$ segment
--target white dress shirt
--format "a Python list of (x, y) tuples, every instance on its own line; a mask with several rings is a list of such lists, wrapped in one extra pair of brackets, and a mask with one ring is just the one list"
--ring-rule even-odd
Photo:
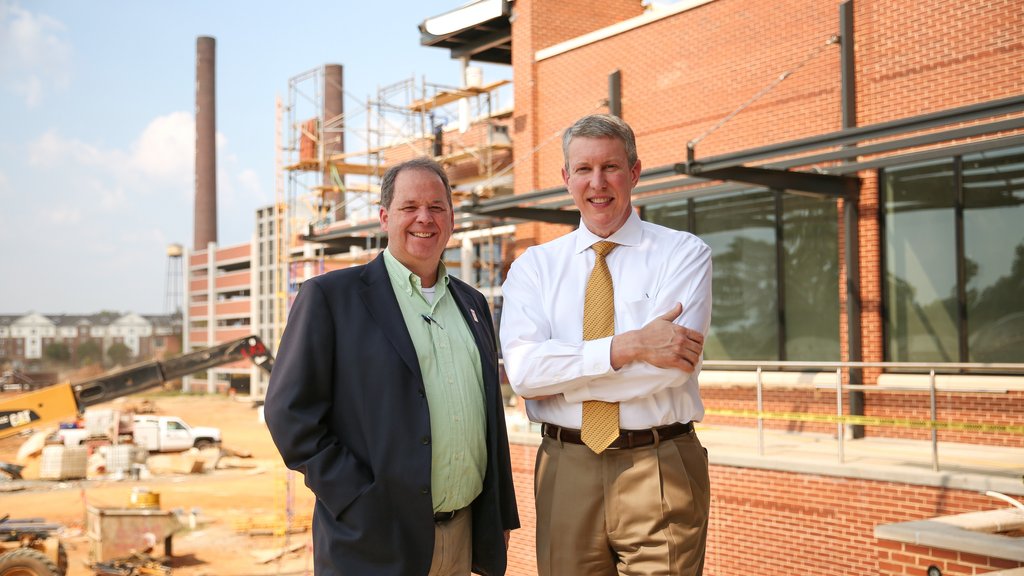
[[(582, 341), (584, 294), (595, 256), (590, 246), (604, 239), (594, 234), (582, 223), (577, 230), (545, 244), (531, 247), (514, 262), (503, 285), (503, 304), (500, 334), (505, 367), (513, 390), (526, 399), (527, 416), (533, 421), (580, 429), (583, 400), (620, 401), (620, 429), (641, 429), (681, 422), (700, 421), (705, 413), (698, 386), (699, 363), (691, 375), (677, 369), (663, 369), (638, 361), (614, 370), (611, 366), (610, 351), (612, 337)], [(674, 322), (706, 334), (710, 325), (712, 265), (710, 248), (694, 235), (643, 221), (633, 212), (624, 225), (607, 239), (619, 244), (606, 258), (614, 286), (615, 334), (638, 329), (682, 302), (685, 311)], [(543, 395), (550, 398), (530, 400)]]

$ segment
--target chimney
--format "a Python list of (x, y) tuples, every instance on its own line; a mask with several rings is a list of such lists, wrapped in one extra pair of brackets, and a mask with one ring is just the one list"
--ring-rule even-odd
[[(344, 152), (344, 122), (342, 116), (344, 110), (343, 101), (343, 67), (338, 64), (326, 64), (324, 68), (324, 82), (323, 121), (322, 134), (325, 159)], [(324, 200), (328, 207), (333, 206), (335, 211), (334, 217), (340, 220), (345, 218), (345, 199), (338, 182), (335, 181), (329, 164), (325, 164), (323, 171), (323, 183), (325, 187)], [(340, 173), (337, 178), (345, 178)]]
[(211, 37), (198, 37), (196, 59), (196, 112), (195, 204), (194, 213), (194, 250), (205, 250), (211, 242), (217, 243), (216, 167), (215, 130), (215, 39)]

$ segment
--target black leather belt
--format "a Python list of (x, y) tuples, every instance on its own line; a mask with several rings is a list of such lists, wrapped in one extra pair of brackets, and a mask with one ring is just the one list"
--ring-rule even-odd
[[(661, 441), (670, 439), (684, 435), (694, 431), (692, 422), (667, 425), (655, 428), (639, 430), (621, 430), (618, 438), (607, 449), (627, 449), (648, 446)], [(545, 423), (542, 427), (542, 436), (574, 444), (583, 444), (580, 431)]]
[(433, 518), (435, 523), (442, 523), (452, 520), (458, 511), (449, 511), (447, 512), (438, 512), (434, 513)]

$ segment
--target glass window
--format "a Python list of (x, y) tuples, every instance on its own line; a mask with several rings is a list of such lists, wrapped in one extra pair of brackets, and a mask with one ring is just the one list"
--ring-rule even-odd
[(837, 202), (833, 200), (786, 194), (783, 197), (783, 253), (785, 352), (786, 360), (836, 361), (840, 359), (839, 251)]
[(890, 361), (943, 362), (959, 362), (958, 344), (955, 210), (956, 187), (953, 161), (946, 160), (924, 163), (886, 171), (883, 176), (883, 195), (885, 207), (885, 246), (888, 356)]
[(964, 232), (966, 304), (969, 362), (1024, 362), (1024, 230), (1024, 147), (964, 156), (962, 165), (964, 200)]
[(689, 208), (690, 200), (682, 200), (660, 205), (648, 207), (644, 213), (644, 218), (647, 220), (675, 230), (690, 231), (689, 216)]
[(698, 235), (711, 247), (713, 256), (713, 308), (711, 328), (705, 343), (706, 358), (719, 360), (778, 359), (778, 295), (777, 291), (775, 195), (771, 192), (740, 192), (696, 200), (694, 204), (696, 228), (693, 232)]

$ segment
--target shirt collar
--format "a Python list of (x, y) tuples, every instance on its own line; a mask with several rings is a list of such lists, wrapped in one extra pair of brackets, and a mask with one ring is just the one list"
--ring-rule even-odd
[(608, 240), (620, 245), (629, 246), (636, 246), (640, 244), (643, 230), (642, 221), (635, 210), (631, 210), (629, 216), (620, 228), (607, 238), (603, 238), (590, 231), (582, 220), (576, 232), (576, 238), (575, 253), (582, 253), (599, 241)]
[[(384, 260), (393, 288), (404, 293), (408, 296), (415, 294), (422, 294), (422, 286), (420, 278), (403, 264), (386, 248), (383, 254)], [(450, 280), (444, 262), (439, 262), (438, 269), (438, 280), (435, 284), (435, 301), (439, 300)]]

